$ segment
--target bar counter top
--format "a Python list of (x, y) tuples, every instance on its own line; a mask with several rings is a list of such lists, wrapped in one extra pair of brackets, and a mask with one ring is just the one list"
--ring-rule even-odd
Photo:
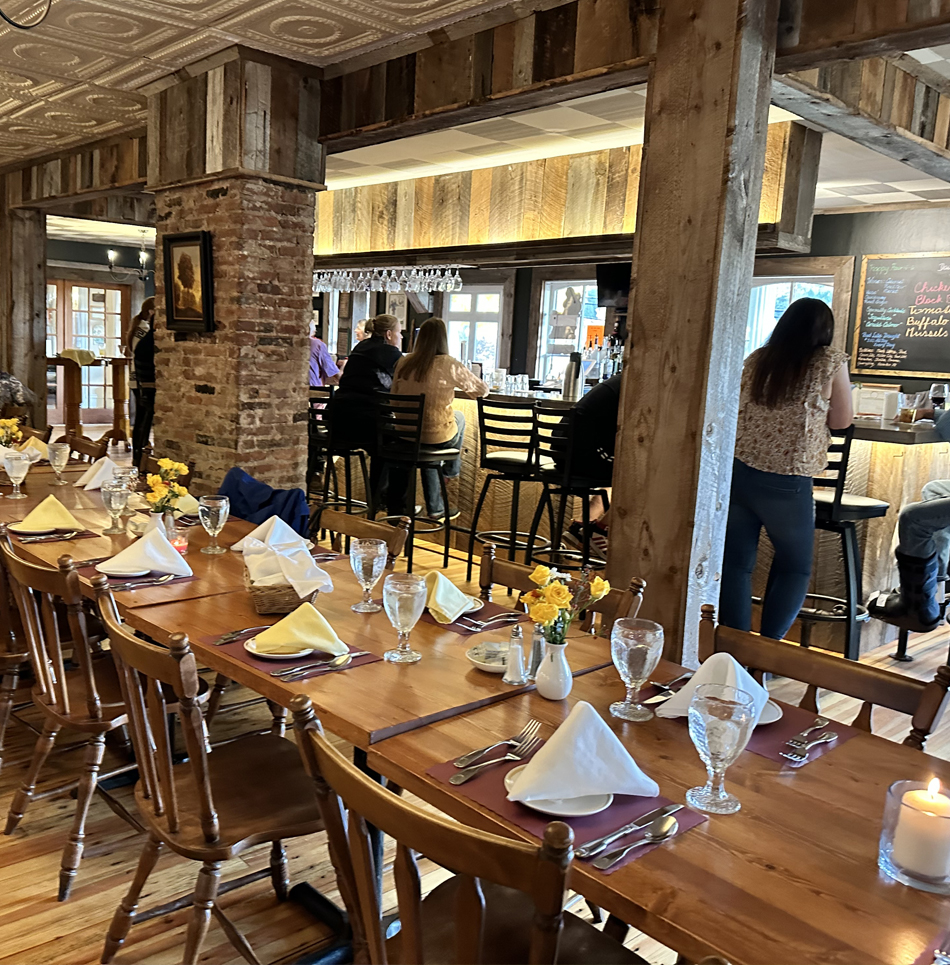
[(854, 439), (867, 441), (907, 445), (937, 444), (945, 441), (937, 433), (931, 420), (914, 424), (882, 423), (881, 417), (854, 418), (855, 430)]

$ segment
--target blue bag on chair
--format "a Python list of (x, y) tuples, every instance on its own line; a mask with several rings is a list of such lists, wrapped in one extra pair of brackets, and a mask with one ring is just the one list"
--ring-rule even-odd
[(222, 483), (218, 494), (229, 497), (231, 512), (234, 516), (258, 525), (275, 514), (301, 535), (306, 537), (309, 521), (309, 509), (303, 489), (277, 490), (255, 478), (239, 467), (234, 467), (229, 470)]

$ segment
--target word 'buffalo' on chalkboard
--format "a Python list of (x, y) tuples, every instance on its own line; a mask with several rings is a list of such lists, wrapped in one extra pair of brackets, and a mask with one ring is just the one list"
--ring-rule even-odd
[(852, 373), (865, 375), (899, 373), (909, 376), (947, 376), (950, 372), (950, 252), (888, 255), (868, 255), (862, 259), (857, 320), (851, 364)]

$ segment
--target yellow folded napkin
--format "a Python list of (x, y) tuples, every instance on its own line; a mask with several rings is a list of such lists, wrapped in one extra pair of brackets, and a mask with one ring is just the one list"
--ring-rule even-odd
[(84, 349), (70, 348), (59, 353), (59, 357), (70, 359), (81, 366), (90, 365), (95, 361), (96, 355), (91, 351)]
[(178, 499), (174, 511), (176, 518), (181, 515), (188, 515), (197, 514), (199, 509), (199, 504), (197, 499), (189, 493)]
[(447, 624), (454, 622), (460, 616), (472, 605), (474, 599), (460, 590), (439, 571), (430, 571), (425, 578), (428, 591), (427, 604), (430, 613), (437, 622)]
[(310, 648), (338, 656), (346, 653), (350, 650), (338, 637), (323, 615), (310, 602), (305, 602), (273, 626), (258, 634), (255, 639), (255, 646), (259, 651), (272, 654), (293, 653), (305, 648)]
[(43, 440), (31, 436), (17, 448), (19, 451), (24, 452), (30, 450), (36, 450), (41, 454), (40, 458), (48, 460), (49, 456), (47, 445)]
[(15, 524), (15, 528), (22, 531), (31, 530), (66, 529), (83, 530), (83, 525), (77, 521), (61, 502), (55, 496), (50, 495), (31, 511), (19, 524)]

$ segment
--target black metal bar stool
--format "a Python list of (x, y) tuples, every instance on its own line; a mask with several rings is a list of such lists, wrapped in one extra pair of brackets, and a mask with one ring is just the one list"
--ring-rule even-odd
[(812, 601), (814, 605), (803, 607), (799, 614), (802, 646), (808, 647), (811, 625), (816, 622), (845, 623), (845, 658), (855, 660), (860, 656), (860, 624), (869, 620), (867, 608), (858, 602), (862, 593), (862, 568), (857, 533), (857, 522), (886, 515), (889, 506), (888, 502), (844, 492), (854, 428), (850, 426), (846, 430), (832, 431), (826, 475), (814, 478), (815, 494), (815, 528), (839, 534), (845, 579), (845, 599), (813, 594), (806, 597), (806, 604)]
[[(426, 534), (444, 531), (444, 567), (448, 566), (451, 526), (447, 491), (443, 474), (438, 472), (444, 515), (441, 520), (431, 520), (436, 525), (418, 529), (416, 516), (413, 511), (418, 470), (430, 468), (440, 469), (442, 463), (456, 458), (461, 450), (447, 446), (433, 451), (422, 449), (421, 437), (425, 394), (416, 396), (403, 395), (381, 396), (378, 403), (377, 441), (377, 456), (391, 466), (401, 466), (409, 471), (405, 502), (410, 520), (406, 549), (407, 571), (412, 572), (415, 533)], [(386, 516), (386, 521), (399, 520), (402, 516)], [(377, 497), (375, 493), (372, 502), (375, 507)]]
[[(514, 560), (516, 552), (527, 551), (529, 533), (518, 531), (521, 483), (526, 482), (540, 482), (536, 470), (534, 424), (534, 401), (495, 400), (489, 397), (477, 399), (479, 420), (480, 454), (479, 467), (488, 472), (481, 489), (472, 520), (468, 547), (467, 580), (471, 582), (475, 541), (490, 542), (507, 550), (507, 559)], [(497, 481), (512, 482), (512, 494), (509, 530), (478, 531), (478, 521), (491, 484)], [(550, 548), (550, 540), (542, 540), (541, 550)], [(546, 457), (549, 468), (553, 468), (553, 461)]]
[[(591, 555), (590, 534), (590, 499), (597, 494), (602, 498), (605, 508), (609, 508), (608, 488), (612, 480), (587, 476), (580, 461), (575, 443), (576, 410), (555, 402), (537, 401), (534, 406), (535, 474), (543, 482), (543, 492), (535, 513), (528, 539), (527, 563), (538, 561), (554, 565), (563, 570), (576, 570), (588, 565), (598, 570), (606, 565), (606, 561)], [(567, 503), (569, 496), (581, 498), (584, 539), (582, 552), (561, 549)], [(550, 549), (534, 550), (538, 528), (546, 506), (551, 527)], [(556, 495), (559, 500), (556, 523), (554, 519), (553, 499)]]

